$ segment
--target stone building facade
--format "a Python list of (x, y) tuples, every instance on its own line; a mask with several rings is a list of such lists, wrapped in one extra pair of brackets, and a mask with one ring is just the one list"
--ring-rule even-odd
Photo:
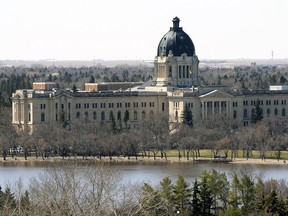
[[(77, 120), (89, 122), (110, 122), (111, 112), (116, 120), (123, 120), (125, 117), (130, 128), (137, 128), (140, 123), (145, 119), (161, 115), (169, 117), (171, 121), (180, 121), (181, 114), (186, 103), (192, 111), (193, 117), (195, 122), (205, 118), (212, 118), (216, 116), (223, 115), (232, 118), (240, 125), (247, 125), (251, 122), (253, 110), (258, 102), (263, 110), (264, 118), (270, 116), (278, 118), (287, 118), (288, 91), (283, 88), (272, 88), (269, 90), (262, 90), (228, 91), (222, 88), (214, 88), (202, 87), (200, 84), (198, 73), (199, 60), (195, 52), (195, 48), (191, 39), (183, 30), (179, 25), (180, 19), (176, 17), (173, 20), (173, 26), (160, 40), (157, 50), (157, 55), (154, 60), (154, 78), (150, 85), (139, 83), (139, 87), (134, 83), (130, 85), (126, 83), (122, 85), (113, 83), (104, 85), (86, 84), (86, 89), (83, 91), (77, 91), (69, 89), (56, 89), (54, 83), (34, 83), (33, 89), (25, 89), (17, 90), (12, 96), (12, 123), (19, 128), (26, 130), (31, 130), (36, 126), (40, 124), (46, 124), (61, 121), (66, 122), (68, 125)], [(124, 88), (117, 88), (120, 86)]]

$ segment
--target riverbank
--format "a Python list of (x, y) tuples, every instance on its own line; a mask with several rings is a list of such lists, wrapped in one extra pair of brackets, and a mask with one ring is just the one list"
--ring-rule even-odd
[(216, 163), (247, 164), (255, 164), (260, 165), (258, 164), (268, 165), (288, 165), (288, 163), (286, 164), (286, 160), (268, 159), (264, 160), (257, 158), (249, 158), (248, 160), (245, 158), (236, 158), (235, 160), (215, 159), (199, 157), (195, 161), (191, 157), (188, 161), (187, 158), (169, 157), (167, 159), (158, 157), (154, 160), (153, 156), (149, 158), (147, 157), (143, 158), (138, 156), (137, 161), (135, 157), (112, 157), (112, 160), (108, 157), (102, 157), (101, 159), (94, 157), (88, 157), (84, 159), (81, 157), (68, 157), (63, 159), (62, 157), (52, 157), (44, 158), (44, 160), (40, 157), (37, 158), (33, 157), (29, 157), (26, 161), (24, 157), (7, 157), (6, 160), (3, 160), (3, 156), (0, 160), (0, 163), (15, 164), (21, 163), (23, 164), (38, 163), (42, 163), (59, 162), (72, 160), (82, 162), (93, 162), (98, 163), (96, 162), (124, 163)]

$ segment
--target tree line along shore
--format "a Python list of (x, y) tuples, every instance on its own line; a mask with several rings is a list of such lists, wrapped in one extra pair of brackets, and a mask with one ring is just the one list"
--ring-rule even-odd
[(36, 156), (35, 152), (29, 154), (29, 157), (25, 158), (23, 152), (20, 152), (16, 154), (10, 154), (5, 160), (1, 159), (0, 162), (5, 163), (24, 163), (34, 162), (38, 163), (47, 162), (60, 162), (64, 160), (76, 160), (80, 162), (86, 161), (100, 163), (104, 162), (115, 163), (130, 163), (128, 162), (135, 163), (170, 163), (174, 162), (185, 163), (219, 163), (248, 164), (272, 164), (285, 165), (288, 158), (288, 151), (282, 151), (281, 158), (277, 158), (277, 151), (270, 151), (266, 158), (261, 158), (259, 152), (255, 150), (251, 152), (251, 157), (247, 157), (243, 151), (237, 151), (235, 158), (232, 151), (228, 151), (228, 158), (223, 156), (221, 150), (216, 157), (213, 156), (213, 152), (210, 150), (205, 150), (201, 149), (197, 155), (187, 156), (186, 150), (179, 154), (179, 151), (173, 150), (167, 151), (167, 157), (165, 158), (158, 153), (155, 158), (150, 155), (145, 157), (142, 155), (138, 155), (138, 157), (130, 156), (114, 156), (110, 157), (104, 156), (101, 158), (98, 156), (90, 156), (86, 157), (80, 156), (68, 156), (64, 157), (52, 155), (40, 156)]

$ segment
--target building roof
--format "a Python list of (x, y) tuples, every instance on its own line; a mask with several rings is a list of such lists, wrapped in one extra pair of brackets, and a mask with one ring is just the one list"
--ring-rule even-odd
[(172, 20), (173, 22), (173, 27), (170, 28), (170, 31), (165, 34), (160, 41), (159, 46), (158, 44), (157, 56), (163, 55), (167, 57), (170, 51), (171, 50), (174, 56), (180, 56), (184, 53), (186, 53), (188, 57), (189, 56), (193, 56), (195, 53), (195, 48), (193, 43), (191, 39), (182, 29), (182, 27), (179, 27), (180, 18), (176, 17)]

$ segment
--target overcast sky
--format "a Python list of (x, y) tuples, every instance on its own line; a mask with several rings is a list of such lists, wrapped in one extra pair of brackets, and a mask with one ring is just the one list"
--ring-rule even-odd
[(180, 19), (180, 25), (191, 38), (194, 43), (199, 59), (225, 59), (256, 58), (271, 59), (273, 50), (275, 58), (288, 58), (288, 0), (145, 0), (0, 0), (0, 60), (9, 59), (39, 60), (46, 59), (71, 60), (91, 60), (95, 59), (114, 60), (151, 60), (156, 56), (158, 43), (162, 37), (172, 25), (172, 19), (177, 15)]

